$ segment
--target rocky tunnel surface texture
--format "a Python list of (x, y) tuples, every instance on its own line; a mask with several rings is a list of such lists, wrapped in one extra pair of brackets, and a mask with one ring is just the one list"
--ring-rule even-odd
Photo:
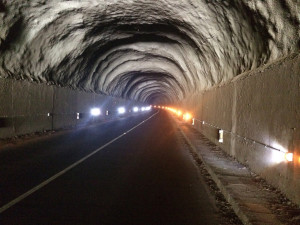
[(150, 103), (169, 103), (184, 99), (191, 94), (205, 90), (215, 85), (226, 81), (241, 73), (253, 69), (299, 50), (299, 12), (300, 4), (298, 0), (169, 0), (128, 0), (110, 1), (98, 0), (72, 1), (50, 0), (1, 0), (0, 5), (0, 75), (4, 78), (24, 79), (70, 87), (81, 90), (88, 91)]

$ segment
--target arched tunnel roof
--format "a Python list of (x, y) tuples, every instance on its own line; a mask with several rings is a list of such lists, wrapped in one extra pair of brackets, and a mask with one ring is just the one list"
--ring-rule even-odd
[(166, 103), (178, 101), (193, 93), (202, 91), (244, 72), (299, 50), (300, 1), (296, 0), (129, 0), (70, 0), (1, 0), (0, 5), (0, 77), (11, 77), (17, 79), (28, 79), (40, 82), (46, 82), (119, 97), (152, 103)]

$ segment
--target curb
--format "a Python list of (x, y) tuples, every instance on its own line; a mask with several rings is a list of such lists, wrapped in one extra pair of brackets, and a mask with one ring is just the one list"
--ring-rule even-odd
[(201, 161), (205, 167), (207, 171), (227, 201), (232, 207), (235, 213), (244, 225), (266, 225), (270, 224), (275, 225), (282, 225), (281, 221), (280, 223), (275, 217), (275, 219), (267, 222), (263, 221), (259, 221), (259, 218), (256, 218), (248, 209), (241, 205), (241, 202), (236, 198), (235, 194), (230, 192), (228, 189), (222, 182), (218, 176), (215, 172), (213, 168), (209, 165), (198, 151), (194, 144), (192, 143), (188, 137), (181, 128), (177, 121), (176, 120), (176, 124), (180, 132), (190, 148), (192, 152), (196, 154), (196, 158), (197, 156)]

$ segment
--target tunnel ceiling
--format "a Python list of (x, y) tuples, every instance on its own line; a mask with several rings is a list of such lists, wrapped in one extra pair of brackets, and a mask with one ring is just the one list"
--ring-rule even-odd
[(243, 72), (257, 67), (299, 50), (299, 19), (300, 0), (294, 0), (135, 0), (105, 0), (67, 1), (51, 0), (1, 0), (0, 5), (0, 76), (49, 83), (151, 103), (168, 103), (183, 99), (193, 93), (202, 91), (227, 80)]

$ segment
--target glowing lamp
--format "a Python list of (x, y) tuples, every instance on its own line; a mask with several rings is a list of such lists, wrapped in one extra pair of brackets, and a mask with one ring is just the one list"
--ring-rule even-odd
[(133, 107), (133, 112), (138, 112), (139, 110), (139, 108), (137, 107)]
[(99, 116), (101, 113), (99, 108), (93, 108), (90, 110), (90, 114), (93, 116)]
[(285, 154), (285, 158), (288, 162), (292, 162), (293, 160), (293, 153), (288, 152), (286, 153)]
[(188, 121), (192, 118), (191, 114), (187, 113), (186, 112), (183, 116), (183, 119), (186, 121)]
[(179, 109), (177, 112), (178, 117), (179, 116), (183, 115), (182, 114), (182, 113)]
[(118, 110), (119, 115), (120, 114), (124, 114), (126, 111), (124, 107), (119, 107)]

